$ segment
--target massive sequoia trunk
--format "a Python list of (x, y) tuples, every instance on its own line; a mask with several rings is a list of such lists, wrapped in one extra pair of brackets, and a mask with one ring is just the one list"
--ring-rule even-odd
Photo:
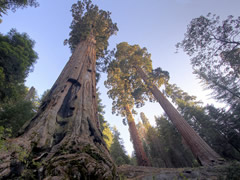
[[(37, 179), (113, 179), (117, 178), (116, 173), (115, 166), (110, 158), (109, 153), (103, 140), (99, 125), (97, 112), (95, 68), (96, 62), (95, 40), (93, 36), (89, 36), (86, 40), (79, 43), (70, 59), (66, 65), (41, 106), (39, 111), (29, 124), (25, 129), (24, 133), (17, 138), (12, 140), (9, 146), (11, 150), (1, 154), (0, 158), (4, 162), (0, 167), (0, 177), (10, 178), (28, 176), (30, 175)], [(22, 152), (29, 155), (23, 155)]]
[(146, 155), (141, 141), (140, 140), (136, 126), (134, 119), (128, 105), (126, 105), (125, 108), (127, 116), (127, 119), (129, 127), (130, 134), (133, 144), (136, 155), (138, 165), (143, 166), (150, 166), (150, 163)]
[(147, 77), (143, 70), (138, 66), (135, 66), (137, 72), (146, 84), (153, 95), (162, 107), (168, 116), (169, 118), (178, 130), (190, 148), (192, 152), (198, 161), (203, 165), (212, 165), (218, 163), (222, 163), (223, 159), (200, 137), (186, 121), (179, 113), (174, 107), (164, 96), (157, 87), (149, 82)]

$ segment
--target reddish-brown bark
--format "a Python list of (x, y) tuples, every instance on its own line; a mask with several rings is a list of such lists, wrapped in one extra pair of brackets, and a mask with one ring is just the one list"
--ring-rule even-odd
[(143, 166), (150, 166), (150, 163), (147, 157), (145, 152), (141, 141), (140, 140), (136, 126), (135, 122), (129, 107), (130, 106), (126, 105), (125, 108), (127, 116), (127, 120), (128, 122), (130, 135), (132, 140), (137, 159), (138, 165)]
[[(50, 91), (37, 114), (25, 129), (24, 133), (19, 137), (10, 141), (16, 146), (21, 147), (22, 151), (26, 151), (30, 155), (23, 161), (19, 158), (21, 153), (13, 149), (9, 151), (0, 154), (0, 158), (5, 163), (0, 166), (0, 177), (8, 178), (21, 177), (25, 178), (26, 172), (28, 172), (38, 179), (115, 179), (116, 175), (115, 166), (110, 157), (100, 131), (97, 113), (96, 88), (96, 49), (94, 36), (90, 36), (87, 40), (80, 42), (73, 54)], [(36, 168), (33, 162), (41, 163)]]
[(169, 118), (176, 127), (190, 148), (197, 160), (203, 165), (211, 165), (217, 163), (222, 163), (223, 159), (201, 138), (186, 121), (179, 113), (174, 107), (164, 96), (161, 92), (156, 86), (149, 82), (147, 77), (143, 70), (138, 66), (135, 66), (137, 72), (146, 84), (153, 95), (162, 107), (168, 116)]

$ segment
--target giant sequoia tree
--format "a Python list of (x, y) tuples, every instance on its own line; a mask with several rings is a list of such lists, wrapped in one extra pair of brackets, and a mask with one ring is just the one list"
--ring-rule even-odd
[(213, 106), (214, 105), (202, 107), (201, 102), (197, 101), (195, 96), (191, 96), (187, 93), (182, 90), (174, 84), (175, 85), (167, 84), (165, 93), (166, 92), (167, 96), (171, 98), (173, 102), (177, 105), (177, 108), (181, 114), (198, 133), (213, 149), (223, 157), (227, 159), (239, 159), (239, 142), (240, 142), (238, 130), (239, 128), (238, 122), (234, 121), (236, 119), (230, 115), (226, 112), (221, 109), (218, 109)]
[[(115, 60), (113, 60), (110, 64), (107, 71), (108, 73), (108, 78), (105, 82), (106, 87), (110, 89), (108, 92), (109, 97), (114, 100), (113, 101), (113, 105), (112, 109), (114, 114), (115, 113), (119, 114), (122, 116), (127, 119), (130, 134), (136, 154), (138, 165), (144, 166), (148, 166), (150, 165), (139, 137), (135, 122), (133, 117), (132, 112), (134, 105), (134, 99), (132, 94), (134, 91), (134, 86), (138, 86), (139, 82), (129, 79), (129, 76), (127, 72), (123, 72), (119, 67), (120, 66), (126, 66), (126, 64), (119, 64), (119, 62)], [(133, 86), (130, 86), (130, 82), (128, 81), (132, 81)]]
[(9, 141), (7, 145), (8, 151), (2, 152), (0, 156), (2, 163), (0, 169), (0, 176), (3, 178), (10, 178), (21, 177), (25, 178), (50, 179), (116, 179), (116, 174), (115, 167), (110, 157), (106, 146), (103, 140), (97, 115), (96, 86), (96, 58), (103, 57), (103, 51), (107, 49), (108, 39), (117, 29), (116, 24), (112, 23), (109, 12), (99, 10), (97, 6), (92, 4), (91, 1), (78, 1), (72, 8), (73, 22), (72, 20), (70, 37), (67, 41), (72, 49), (73, 54), (43, 102), (37, 114), (25, 129), (24, 133), (17, 138)]
[(164, 96), (162, 92), (157, 88), (167, 80), (167, 72), (158, 69), (154, 71), (149, 68), (148, 64), (151, 63), (150, 56), (151, 55), (147, 53), (146, 48), (141, 49), (139, 46), (135, 45), (131, 46), (124, 42), (125, 43), (120, 43), (117, 47), (116, 58), (119, 62), (119, 64), (127, 62), (128, 66), (121, 66), (123, 72), (129, 72), (129, 75), (134, 74), (129, 79), (133, 78), (137, 80), (138, 79), (142, 79), (145, 84), (141, 87), (145, 87), (137, 90), (142, 94), (143, 89), (147, 89), (146, 94), (152, 94), (162, 107), (170, 119), (183, 137), (195, 156), (199, 161), (202, 165), (210, 165), (214, 163), (222, 160), (218, 154), (206, 144), (206, 143), (193, 129), (184, 119), (169, 101)]

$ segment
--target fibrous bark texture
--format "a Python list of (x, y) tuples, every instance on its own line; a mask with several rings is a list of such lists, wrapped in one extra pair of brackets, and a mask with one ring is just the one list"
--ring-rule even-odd
[(138, 66), (135, 66), (136, 69), (138, 73), (143, 80), (147, 85), (149, 89), (153, 95), (162, 107), (168, 116), (169, 118), (175, 126), (184, 139), (194, 155), (199, 162), (203, 165), (211, 165), (220, 163), (221, 164), (224, 160), (206, 143), (194, 130), (179, 113), (174, 107), (164, 96), (157, 87), (149, 82), (147, 77), (143, 70)]
[(128, 122), (130, 135), (133, 143), (134, 149), (136, 154), (137, 162), (139, 166), (150, 166), (150, 163), (148, 159), (144, 150), (142, 142), (140, 140), (136, 126), (134, 119), (128, 105), (126, 105), (125, 108), (127, 116), (127, 120)]
[(95, 67), (96, 61), (95, 40), (92, 35), (86, 40), (79, 43), (70, 59), (66, 65), (41, 106), (39, 111), (29, 124), (25, 129), (24, 133), (17, 138), (11, 141), (19, 148), (28, 155), (21, 160), (21, 152), (17, 151), (10, 144), (8, 153), (2, 153), (0, 157), (5, 164), (0, 167), (0, 176), (3, 177), (13, 178), (19, 176), (27, 177), (29, 173), (37, 179), (113, 179), (117, 178), (115, 167), (109, 155), (109, 153), (103, 140), (99, 125), (97, 112)]

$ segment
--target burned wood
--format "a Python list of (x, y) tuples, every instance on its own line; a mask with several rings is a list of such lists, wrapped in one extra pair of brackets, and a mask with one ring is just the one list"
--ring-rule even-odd
[(70, 77), (67, 81), (72, 83), (73, 85), (81, 87), (81, 85), (78, 81), (78, 80), (71, 78)]
[(90, 118), (87, 118), (88, 123), (89, 127), (89, 131), (92, 133), (89, 135), (94, 137), (94, 142), (98, 142), (97, 143), (106, 145), (99, 132), (98, 134), (97, 132), (93, 126), (92, 122), (88, 119)]
[(53, 144), (55, 145), (61, 142), (65, 136), (67, 134), (64, 132), (58, 132), (60, 133), (55, 133), (53, 136)]
[(61, 107), (59, 111), (58, 110), (58, 115), (62, 117), (63, 118), (71, 117), (73, 114), (73, 112), (75, 108), (71, 105), (74, 100), (73, 95), (74, 97), (76, 96), (72, 94), (73, 86), (71, 86), (66, 95), (64, 99)]
[(60, 121), (57, 117), (56, 121), (60, 126), (64, 126), (68, 123), (67, 119), (61, 119)]
[[(96, 86), (95, 77), (95, 63), (96, 59), (95, 44), (91, 43), (94, 39), (92, 36), (91, 38), (80, 43), (76, 48), (72, 56), (50, 91), (46, 99), (39, 110), (37, 115), (31, 121), (24, 130), (24, 134), (8, 142), (14, 146), (19, 146), (24, 152), (28, 153), (23, 165), (19, 164), (15, 159), (10, 157), (12, 152), (16, 152), (17, 156), (21, 155), (15, 148), (0, 154), (0, 159), (4, 160), (0, 173), (0, 178), (13, 179), (44, 179), (61, 179), (61, 177), (67, 177), (67, 179), (75, 179), (80, 172), (87, 180), (90, 176), (93, 179), (118, 179), (114, 164), (111, 159), (99, 130), (96, 117), (97, 111), (97, 105), (95, 96), (96, 90), (90, 86)], [(32, 161), (38, 161), (39, 167), (34, 166)], [(88, 69), (92, 69), (92, 73), (88, 73)], [(92, 157), (92, 152), (97, 159)], [(69, 144), (74, 140), (75, 144)], [(89, 64), (89, 57), (92, 63)], [(11, 168), (9, 162), (12, 161)], [(86, 118), (91, 116), (91, 119)], [(23, 166), (23, 172), (21, 169)], [(77, 66), (80, 68), (75, 68)], [(85, 82), (87, 82), (85, 87)]]

